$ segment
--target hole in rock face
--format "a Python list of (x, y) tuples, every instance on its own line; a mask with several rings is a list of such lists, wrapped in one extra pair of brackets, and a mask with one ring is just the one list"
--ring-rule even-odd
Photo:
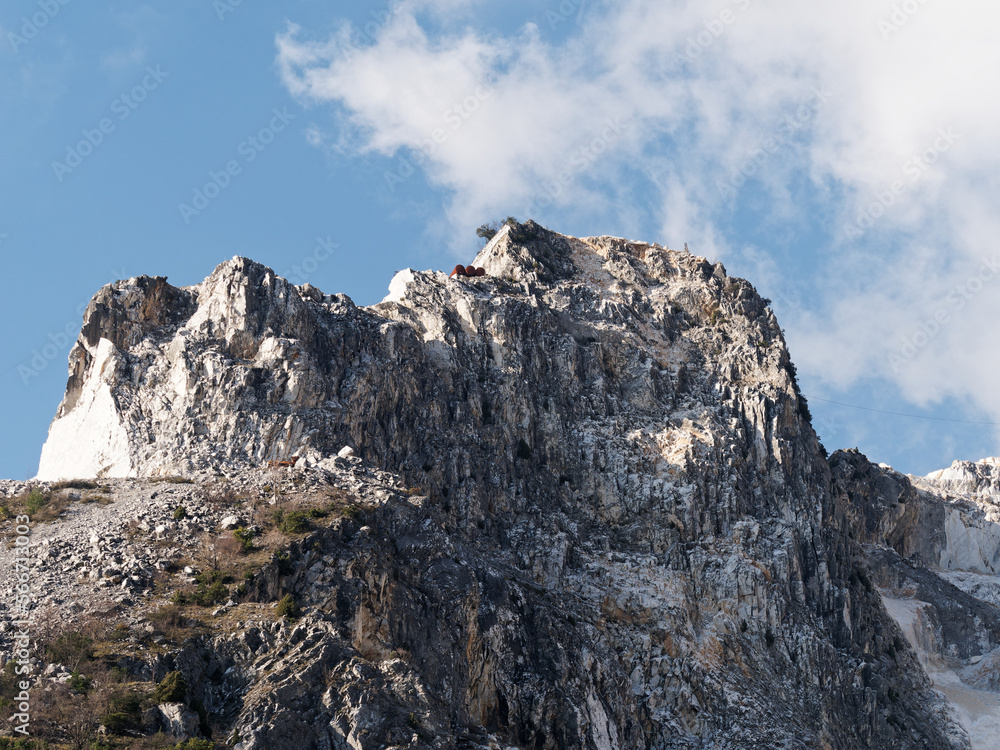
[(496, 697), (496, 708), (495, 729), (506, 729), (509, 725), (509, 707), (504, 695), (501, 691), (497, 690)]
[(520, 438), (518, 442), (516, 454), (518, 459), (529, 460), (532, 456), (532, 449), (524, 439)]

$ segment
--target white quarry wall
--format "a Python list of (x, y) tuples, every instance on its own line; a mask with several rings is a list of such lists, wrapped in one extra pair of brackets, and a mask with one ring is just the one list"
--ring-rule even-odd
[(46, 481), (81, 478), (131, 476), (133, 468), (127, 432), (123, 424), (112, 393), (112, 384), (117, 364), (117, 349), (108, 339), (101, 339), (95, 351), (88, 375), (76, 404), (70, 412), (52, 423), (47, 440), (43, 447), (36, 479)]

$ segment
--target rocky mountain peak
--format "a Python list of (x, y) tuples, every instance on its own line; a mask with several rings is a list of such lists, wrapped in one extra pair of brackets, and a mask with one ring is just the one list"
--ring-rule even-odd
[[(351, 383), (381, 355), (383, 364), (411, 372), (425, 365), (445, 370), (424, 375), (442, 383), (473, 376), (459, 356), (468, 347), (490, 346), (494, 362), (482, 364), (474, 377), (504, 381), (505, 329), (516, 319), (533, 329), (517, 336), (573, 342), (618, 351), (683, 380), (704, 354), (702, 343), (714, 338), (722, 367), (710, 374), (722, 389), (760, 379), (762, 354), (776, 366), (767, 371), (768, 385), (787, 393), (795, 389), (788, 375), (788, 355), (775, 320), (748, 283), (727, 277), (724, 268), (688, 254), (608, 237), (581, 239), (562, 236), (530, 223), (503, 228), (475, 259), (489, 274), (481, 280), (453, 280), (438, 272), (403, 271), (390, 283), (390, 294), (380, 305), (358, 309), (343, 295), (329, 296), (310, 286), (295, 287), (266, 267), (241, 257), (223, 263), (200, 285), (177, 289), (162, 278), (139, 277), (104, 287), (89, 305), (79, 341), (70, 356), (70, 380), (42, 456), (39, 479), (83, 475), (130, 476), (258, 463), (304, 453), (332, 420), (344, 424), (343, 412), (360, 394), (332, 391), (334, 373)], [(365, 443), (356, 429), (339, 430), (338, 442)], [(346, 339), (361, 348), (347, 352)]]
[[(178, 645), (170, 657), (238, 748), (580, 748), (835, 747), (962, 748), (970, 743), (920, 663), (950, 655), (948, 679), (1000, 644), (1000, 611), (974, 594), (984, 582), (947, 579), (930, 568), (987, 573), (1000, 559), (992, 515), (967, 499), (944, 497), (934, 481), (988, 481), (991, 463), (925, 480), (908, 478), (848, 450), (827, 458), (817, 439), (777, 320), (750, 283), (691, 253), (614, 237), (568, 237), (529, 222), (505, 224), (472, 261), (487, 275), (450, 277), (441, 271), (400, 270), (382, 302), (364, 308), (308, 285), (296, 286), (249, 259), (233, 258), (196, 286), (175, 288), (162, 278), (139, 277), (104, 287), (94, 296), (70, 359), (68, 388), (43, 449), (38, 480), (97, 478), (161, 542), (180, 493), (208, 535), (254, 527), (266, 539), (304, 533), (231, 593), (245, 628)], [(303, 623), (288, 628), (261, 621), (260, 607), (287, 595), (304, 607)], [(160, 595), (145, 586), (139, 549), (121, 601)], [(56, 525), (46, 543), (80, 561), (72, 528)], [(170, 556), (198, 546), (176, 518)], [(163, 501), (158, 481), (170, 477), (193, 485)], [(111, 524), (113, 514), (87, 507), (75, 523)], [(298, 506), (301, 526), (284, 523), (286, 502)], [(52, 581), (52, 591), (72, 591), (73, 578)], [(953, 626), (959, 611), (976, 613), (968, 626)], [(100, 580), (100, 545), (88, 574)]]
[(959, 494), (964, 494), (976, 496), (995, 496), (1000, 503), (1000, 458), (987, 458), (976, 462), (966, 461), (954, 461), (951, 467), (933, 472), (926, 476), (926, 480), (944, 490)]

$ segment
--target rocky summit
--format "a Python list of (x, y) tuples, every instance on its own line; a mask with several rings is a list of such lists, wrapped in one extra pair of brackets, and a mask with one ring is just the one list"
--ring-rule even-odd
[[(530, 223), (505, 225), (472, 263), (484, 276), (401, 270), (383, 301), (369, 307), (286, 280), (245, 257), (222, 263), (202, 284), (178, 289), (160, 277), (138, 277), (106, 286), (92, 299), (70, 359), (69, 379), (33, 481), (0, 483), (6, 515), (30, 514), (31, 609), (39, 624), (31, 660), (35, 731), (57, 745), (89, 732), (114, 747), (226, 746), (243, 750), (427, 748), (712, 748), (994, 748), (1000, 724), (1000, 530), (1000, 462), (961, 463), (925, 478), (906, 477), (851, 450), (828, 454), (816, 437), (778, 321), (751, 284), (690, 253), (609, 237), (573, 238)], [(14, 546), (0, 557), (5, 600), (14, 596)], [(14, 643), (13, 611), (0, 636)]]

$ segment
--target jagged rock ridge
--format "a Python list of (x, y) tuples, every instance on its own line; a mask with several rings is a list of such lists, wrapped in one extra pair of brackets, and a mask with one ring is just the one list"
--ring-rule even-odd
[(994, 748), (1000, 740), (1000, 577), (1000, 496), (996, 481), (997, 459), (956, 463), (949, 469), (934, 472), (926, 477), (906, 477), (885, 466), (875, 466), (856, 451), (837, 451), (829, 458), (840, 506), (846, 510), (854, 538), (862, 543), (868, 572), (890, 611), (938, 689), (948, 696), (953, 712), (970, 732), (973, 748)]
[[(893, 520), (851, 507), (846, 488), (834, 482), (798, 390), (780, 327), (751, 285), (700, 258), (652, 245), (605, 237), (576, 239), (530, 224), (505, 228), (474, 260), (489, 276), (451, 281), (443, 273), (403, 271), (393, 280), (386, 301), (368, 308), (288, 282), (246, 258), (225, 262), (201, 285), (180, 289), (148, 276), (105, 287), (92, 302), (71, 360), (69, 385), (43, 452), (39, 478), (215, 473), (241, 477), (274, 460), (298, 457), (295, 472), (320, 472), (343, 445), (351, 445), (364, 461), (427, 493), (427, 504), (383, 502), (359, 531), (348, 526), (319, 540), (322, 557), (301, 551), (312, 580), (288, 580), (312, 608), (293, 667), (285, 665), (269, 691), (249, 666), (255, 647), (221, 642), (182, 657), (235, 664), (244, 681), (205, 697), (230, 714), (242, 747), (514, 746), (528, 748), (863, 747), (944, 748), (968, 746), (870, 581), (860, 528), (889, 529)], [(385, 716), (403, 714), (410, 705), (429, 730), (401, 739)], [(310, 687), (327, 668), (334, 674), (332, 692)], [(405, 669), (389, 656), (401, 643), (411, 655)], [(934, 540), (916, 539), (914, 549), (931, 549)], [(351, 685), (372, 691), (359, 703)]]

